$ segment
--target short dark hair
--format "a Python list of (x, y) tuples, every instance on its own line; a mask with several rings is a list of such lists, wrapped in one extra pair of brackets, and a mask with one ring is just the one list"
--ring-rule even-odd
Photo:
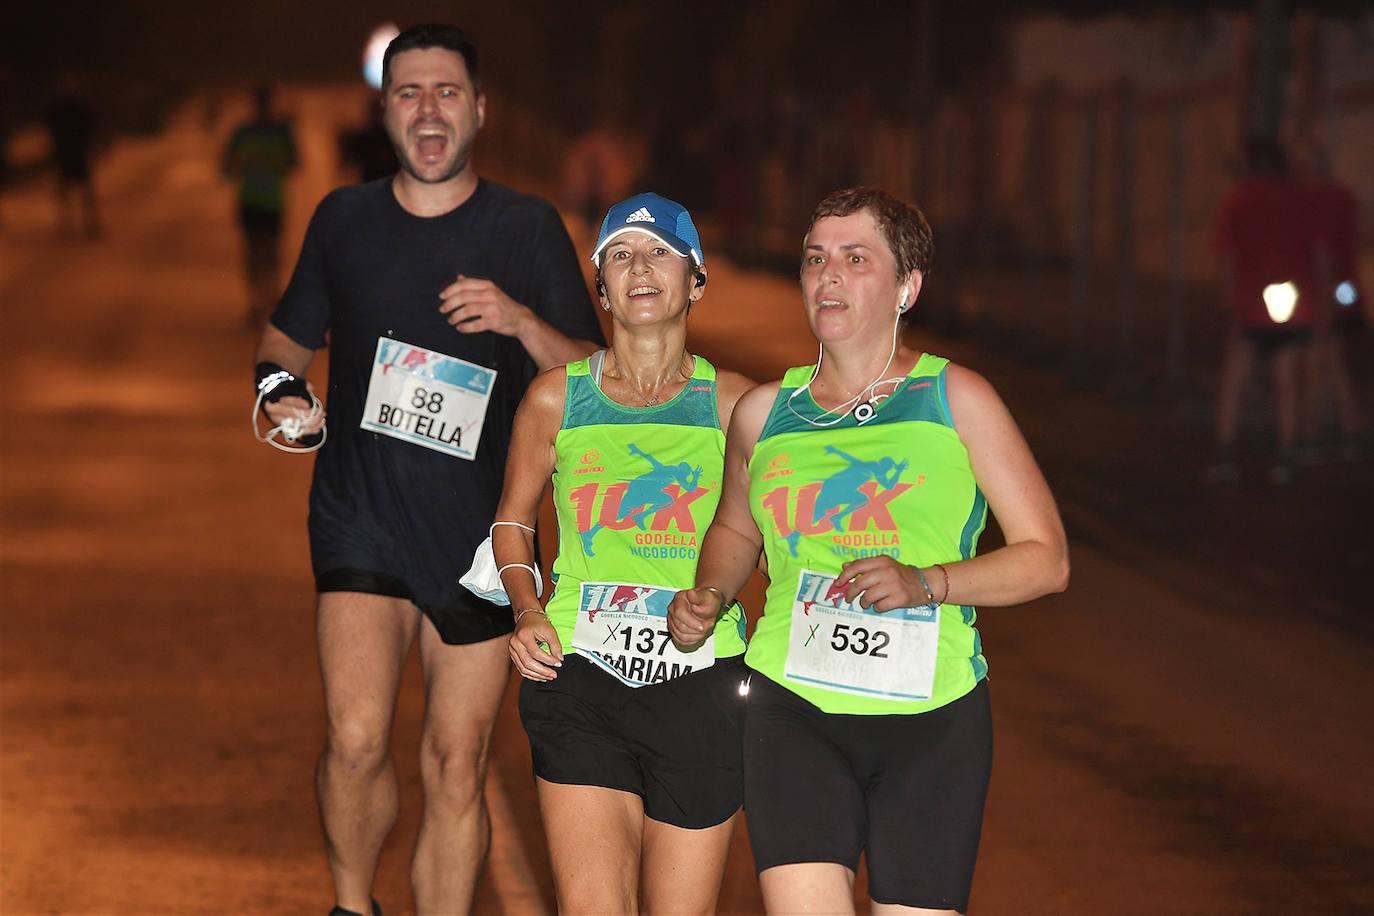
[(869, 187), (855, 187), (831, 192), (815, 207), (807, 231), (807, 236), (819, 219), (835, 216), (847, 216), (866, 209), (871, 213), (894, 259), (897, 279), (900, 283), (914, 269), (926, 274), (932, 265), (934, 250), (933, 233), (922, 211), (915, 206), (899, 200), (883, 190)]
[(478, 55), (475, 42), (466, 32), (455, 26), (429, 23), (411, 26), (398, 34), (389, 44), (384, 53), (382, 73), (381, 90), (384, 94), (389, 87), (391, 76), (391, 65), (395, 56), (406, 51), (433, 48), (442, 48), (457, 53), (463, 57), (470, 78), (475, 89), (480, 93), (480, 81), (478, 67)]

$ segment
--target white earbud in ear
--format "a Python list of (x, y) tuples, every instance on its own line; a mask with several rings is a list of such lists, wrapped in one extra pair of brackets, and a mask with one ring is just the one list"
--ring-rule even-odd
[(909, 287), (904, 287), (900, 301), (897, 307), (897, 312), (901, 313), (905, 311), (907, 307), (909, 294)]

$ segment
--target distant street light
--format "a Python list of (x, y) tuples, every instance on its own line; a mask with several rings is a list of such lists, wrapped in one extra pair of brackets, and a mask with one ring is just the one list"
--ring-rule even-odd
[(364, 78), (368, 85), (375, 90), (380, 90), (382, 81), (383, 61), (385, 51), (390, 42), (399, 34), (399, 28), (393, 23), (384, 23), (373, 30), (363, 51), (363, 70)]
[(1283, 324), (1290, 320), (1294, 312), (1298, 298), (1298, 290), (1292, 282), (1284, 282), (1267, 285), (1263, 291), (1263, 299), (1270, 318), (1276, 323)]

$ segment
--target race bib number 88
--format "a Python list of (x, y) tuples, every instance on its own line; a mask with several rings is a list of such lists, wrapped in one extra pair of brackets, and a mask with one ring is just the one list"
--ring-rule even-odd
[(845, 600), (844, 589), (835, 587), (835, 577), (805, 569), (800, 573), (791, 620), (788, 652), (784, 674), (788, 679), (850, 694), (896, 700), (928, 700), (932, 695), (939, 636), (939, 606), (901, 608), (882, 613)]
[(379, 339), (360, 427), (467, 460), (475, 456), (496, 374), (494, 370), (386, 337)]
[(629, 686), (638, 687), (661, 682), (712, 666), (715, 657), (714, 634), (690, 652), (683, 652), (672, 642), (667, 625), (667, 609), (677, 590), (673, 588), (629, 583), (584, 582), (582, 586), (578, 613), (572, 642), (575, 648)]

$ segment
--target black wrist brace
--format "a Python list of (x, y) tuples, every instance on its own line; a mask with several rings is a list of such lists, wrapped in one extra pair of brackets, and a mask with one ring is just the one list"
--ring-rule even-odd
[(308, 402), (312, 399), (304, 379), (295, 376), (276, 363), (262, 362), (255, 367), (255, 386), (257, 393), (261, 394), (264, 403), (275, 403), (284, 397), (298, 397)]

